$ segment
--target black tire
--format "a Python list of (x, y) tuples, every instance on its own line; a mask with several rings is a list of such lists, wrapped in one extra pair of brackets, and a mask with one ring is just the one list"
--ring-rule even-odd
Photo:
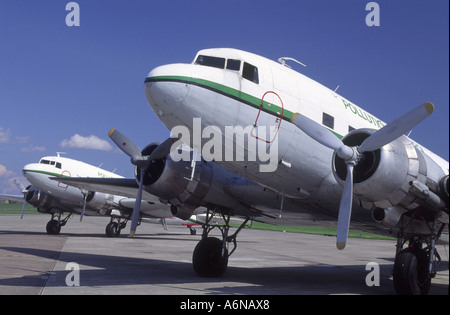
[(228, 262), (228, 251), (225, 247), (225, 253), (223, 258), (221, 254), (222, 248), (222, 241), (217, 238), (209, 237), (200, 241), (195, 248), (193, 255), (193, 267), (198, 276), (203, 277), (221, 277), (227, 268)]
[(394, 263), (393, 276), (394, 287), (397, 293), (401, 295), (425, 295), (429, 292), (431, 284), (431, 278), (428, 272), (428, 256), (424, 251), (419, 249), (408, 248), (401, 251), (397, 256)]
[(120, 236), (121, 230), (119, 227), (119, 224), (116, 222), (110, 222), (106, 227), (105, 232), (107, 237), (116, 238)]
[(57, 235), (59, 234), (61, 230), (61, 226), (57, 220), (51, 220), (47, 223), (46, 228), (47, 234), (52, 235)]

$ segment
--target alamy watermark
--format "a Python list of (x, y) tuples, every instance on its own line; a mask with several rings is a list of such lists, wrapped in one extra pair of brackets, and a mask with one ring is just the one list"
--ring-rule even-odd
[(65, 21), (66, 25), (70, 27), (75, 26), (80, 26), (80, 7), (78, 3), (76, 2), (70, 2), (66, 4), (65, 10), (70, 12), (66, 15)]
[(194, 154), (194, 159), (200, 162), (200, 154), (207, 161), (226, 161), (240, 162), (244, 161), (253, 162), (258, 162), (260, 172), (273, 172), (277, 169), (278, 163), (278, 126), (257, 126), (253, 125), (245, 126), (225, 126), (223, 131), (218, 126), (210, 125), (202, 128), (201, 118), (193, 118), (192, 134), (187, 126), (176, 126), (171, 129), (172, 137), (179, 139), (173, 143), (171, 150), (171, 158), (175, 161), (191, 161), (191, 155), (189, 151), (176, 149), (184, 144), (194, 149), (198, 154)]
[(70, 270), (70, 271), (66, 276), (65, 281), (66, 285), (70, 287), (75, 286), (77, 287), (80, 286), (80, 265), (74, 262), (71, 262), (66, 264), (65, 270)]
[(366, 266), (365, 271), (370, 271), (366, 276), (365, 281), (367, 286), (369, 287), (376, 286), (376, 287), (380, 286), (380, 268), (378, 263), (373, 262), (369, 262)]
[(376, 27), (380, 26), (380, 7), (378, 3), (376, 2), (368, 2), (366, 6), (366, 11), (370, 11), (366, 16), (365, 22), (367, 26), (371, 27), (376, 26)]

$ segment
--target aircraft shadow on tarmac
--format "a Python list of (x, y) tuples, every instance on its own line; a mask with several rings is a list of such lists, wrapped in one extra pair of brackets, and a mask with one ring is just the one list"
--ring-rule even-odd
[[(189, 285), (193, 293), (224, 294), (260, 294), (264, 295), (281, 294), (395, 294), (390, 276), (393, 265), (380, 265), (380, 287), (368, 287), (365, 283), (365, 278), (369, 272), (365, 270), (366, 265), (331, 266), (325, 265), (250, 268), (234, 267), (231, 259), (228, 268), (222, 278), (200, 278), (194, 273), (191, 262), (183, 262), (141, 258), (66, 252), (60, 255), (59, 251), (21, 247), (0, 247), (1, 250), (29, 255), (44, 258), (54, 258), (61, 262), (76, 262), (83, 266), (88, 266), (94, 269), (80, 270), (80, 286), (91, 287), (136, 285), (149, 285), (148, 291), (137, 293), (144, 294), (158, 294), (157, 287), (169, 286), (173, 287)], [(28, 276), (0, 279), (0, 286), (15, 286), (66, 287), (65, 280), (69, 271), (62, 270), (58, 271), (48, 270), (47, 277), (37, 276)], [(448, 285), (438, 284), (432, 284), (432, 288), (440, 294), (447, 294)], [(441, 265), (442, 270), (448, 270), (448, 262)], [(216, 285), (205, 290), (205, 284)], [(122, 294), (136, 294), (123, 290)], [(155, 289), (151, 289), (150, 285), (156, 285)]]

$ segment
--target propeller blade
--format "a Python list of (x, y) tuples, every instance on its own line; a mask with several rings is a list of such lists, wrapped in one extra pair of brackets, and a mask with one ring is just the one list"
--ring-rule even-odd
[(351, 215), (353, 198), (353, 175), (354, 163), (347, 163), (347, 175), (342, 197), (339, 210), (337, 229), (337, 236), (336, 247), (340, 250), (344, 249), (346, 245), (348, 235), (350, 219)]
[(291, 118), (291, 122), (313, 139), (325, 146), (335, 151), (338, 155), (340, 157), (345, 160), (349, 160), (354, 154), (353, 149), (347, 146), (336, 136), (326, 128), (318, 123), (307, 117), (298, 113), (294, 113)]
[(109, 132), (109, 136), (114, 143), (126, 154), (130, 157), (132, 158), (141, 157), (141, 150), (129, 139), (121, 133), (115, 129), (111, 129)]
[(430, 115), (434, 110), (434, 106), (431, 102), (427, 102), (417, 107), (393, 121), (386, 125), (382, 128), (377, 131), (367, 138), (360, 146), (357, 151), (361, 152), (374, 151), (395, 140), (410, 130)]
[(27, 201), (26, 203), (26, 198), (28, 191), (25, 187), (21, 182), (17, 181), (17, 179), (14, 179), (14, 182), (20, 191), (23, 193), (24, 197), (23, 205), (21, 213), (21, 219), (23, 219), (25, 208)]
[(27, 192), (25, 186), (20, 182), (16, 180), (18, 179), (14, 179), (14, 182), (20, 191), (24, 193)]
[(86, 208), (87, 200), (87, 194), (83, 194), (84, 196), (84, 202), (82, 211), (80, 215), (80, 223), (83, 219)]
[(22, 208), (21, 215), (21, 219), (23, 219), (25, 209), (26, 203), (26, 198), (24, 197), (23, 207)]
[(173, 143), (177, 141), (179, 139), (173, 138), (168, 138), (154, 149), (152, 153), (149, 155), (147, 159), (151, 161), (153, 160), (157, 160), (161, 159), (165, 157), (171, 153), (171, 148)]
[(136, 232), (138, 221), (139, 220), (141, 203), (142, 198), (143, 182), (145, 171), (144, 169), (141, 169), (140, 174), (140, 179), (138, 193), (136, 197), (135, 203), (132, 215), (132, 219), (129, 238), (130, 237), (134, 237)]

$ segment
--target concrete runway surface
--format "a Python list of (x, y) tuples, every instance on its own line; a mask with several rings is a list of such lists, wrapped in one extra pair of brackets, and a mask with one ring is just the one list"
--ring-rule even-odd
[[(358, 294), (371, 295), (395, 294), (391, 274), (395, 251), (395, 241), (349, 239), (346, 250), (338, 251), (335, 247), (335, 237), (316, 235), (253, 230), (243, 230), (238, 236), (238, 248), (229, 260), (228, 268), (222, 278), (199, 278), (194, 272), (192, 266), (192, 253), (201, 236), (201, 228), (197, 227), (197, 235), (192, 236), (186, 227), (172, 226), (165, 232), (160, 225), (144, 224), (138, 227), (136, 238), (127, 238), (129, 227), (122, 231), (122, 236), (118, 238), (107, 238), (104, 233), (109, 217), (85, 217), (81, 223), (78, 216), (71, 218), (58, 236), (47, 235), (44, 228), (51, 216), (39, 215), (27, 215), (22, 221), (17, 215), (0, 215), (0, 294), (55, 295), (90, 294), (205, 295), (239, 294), (250, 295)], [(449, 283), (448, 258), (448, 247), (438, 246), (438, 250), (443, 260), (436, 278), (432, 280), (430, 295), (447, 295)], [(380, 286), (366, 286), (366, 277), (375, 269), (365, 268), (369, 262), (378, 263), (380, 272)], [(78, 273), (68, 267), (72, 261), (80, 267)], [(66, 277), (73, 285), (78, 278), (80, 286), (66, 286)]]

